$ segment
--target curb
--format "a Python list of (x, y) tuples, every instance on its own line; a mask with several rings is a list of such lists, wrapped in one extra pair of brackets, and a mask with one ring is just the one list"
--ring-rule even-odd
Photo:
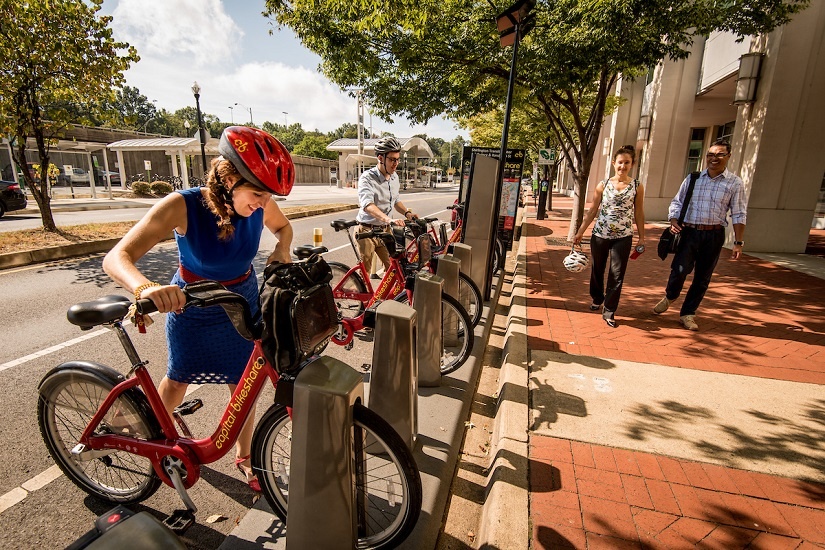
[(499, 375), (498, 400), (491, 441), (491, 454), (493, 458), (487, 478), (485, 501), (482, 508), (477, 541), (477, 549), (522, 550), (529, 547), (530, 529), (529, 521), (528, 448), (529, 406), (526, 307), (524, 294), (526, 279), (526, 238), (523, 230), (513, 270), (513, 281), (509, 301), (503, 294), (496, 306), (507, 310), (506, 332), (502, 355), (503, 359)]
[[(0, 254), (0, 269), (5, 269), (58, 260), (109, 251), (113, 246), (119, 242), (121, 238), (115, 238), (96, 241), (92, 241), (28, 251)], [(358, 206), (353, 204), (321, 208), (292, 214), (285, 216), (289, 219), (296, 219), (354, 209)], [(67, 212), (69, 209), (60, 209)]]

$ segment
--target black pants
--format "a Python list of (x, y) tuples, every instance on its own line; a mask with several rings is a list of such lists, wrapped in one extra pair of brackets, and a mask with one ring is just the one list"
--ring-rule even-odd
[[(605, 239), (592, 234), (590, 243), (592, 259), (590, 286), (590, 294), (595, 304), (603, 304), (606, 311), (615, 312), (618, 306), (624, 277), (632, 245), (633, 235), (616, 239)], [(604, 275), (609, 257), (610, 263), (606, 290), (604, 282)]]
[(670, 274), (666, 289), (666, 297), (672, 301), (679, 297), (688, 275), (695, 269), (694, 277), (681, 307), (680, 316), (695, 314), (709, 286), (713, 273), (718, 261), (725, 238), (724, 228), (712, 230), (699, 230), (688, 227), (682, 229), (679, 247), (672, 261)]

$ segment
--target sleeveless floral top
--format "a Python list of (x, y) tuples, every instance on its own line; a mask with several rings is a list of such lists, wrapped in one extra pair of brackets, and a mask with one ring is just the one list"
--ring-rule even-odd
[(604, 187), (600, 208), (592, 233), (596, 236), (607, 239), (618, 239), (633, 235), (634, 203), (639, 182), (635, 179), (619, 192), (611, 180), (606, 180)]

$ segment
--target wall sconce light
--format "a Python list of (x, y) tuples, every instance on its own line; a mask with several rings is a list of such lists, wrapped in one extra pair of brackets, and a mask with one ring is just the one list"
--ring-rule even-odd
[(639, 121), (639, 129), (637, 135), (637, 141), (647, 142), (649, 138), (650, 134), (651, 124), (651, 115), (641, 115)]
[(733, 103), (735, 105), (741, 105), (755, 102), (756, 90), (760, 74), (763, 53), (753, 52), (744, 54), (740, 58), (740, 64), (737, 78)]

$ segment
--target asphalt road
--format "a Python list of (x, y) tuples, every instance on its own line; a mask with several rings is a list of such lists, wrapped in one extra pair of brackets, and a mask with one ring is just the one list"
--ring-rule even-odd
[[(113, 506), (88, 496), (57, 471), (40, 436), (36, 418), (37, 384), (53, 366), (74, 359), (90, 359), (125, 373), (129, 366), (115, 336), (106, 330), (81, 331), (64, 319), (68, 306), (107, 294), (125, 294), (101, 271), (102, 254), (90, 257), (0, 271), (0, 395), (6, 412), (4, 429), (0, 433), (0, 548), (63, 548), (90, 529), (95, 517)], [(185, 543), (192, 549), (216, 549), (252, 504), (252, 495), (232, 466), (232, 455), (202, 468), (202, 479), (189, 491), (199, 508), (198, 521), (186, 534)], [(324, 227), (324, 245), (331, 249), (326, 258), (351, 265), (355, 260), (345, 235), (335, 233), (328, 224), (333, 218), (354, 218), (356, 210), (295, 220), (295, 244), (311, 243), (313, 227)], [(229, 394), (223, 386), (192, 387), (192, 396), (203, 399), (205, 407), (187, 419), (196, 437), (207, 437), (217, 424)], [(165, 372), (165, 349), (162, 315), (146, 335), (135, 335), (135, 342), (143, 359), (148, 359), (151, 374), (158, 382)], [(453, 202), (456, 191), (443, 190), (405, 195), (403, 201), (420, 214), (450, 218), (445, 207)], [(174, 243), (158, 246), (141, 261), (141, 267), (153, 280), (169, 280), (177, 264)], [(173, 489), (163, 486), (151, 499), (130, 508), (163, 517), (182, 505)], [(372, 342), (357, 339), (351, 352), (331, 344), (325, 352), (357, 368), (372, 361)], [(264, 238), (255, 264), (260, 273), (274, 237)], [(268, 389), (258, 401), (258, 417), (272, 404), (273, 391)], [(103, 211), (111, 216), (119, 211)]]

